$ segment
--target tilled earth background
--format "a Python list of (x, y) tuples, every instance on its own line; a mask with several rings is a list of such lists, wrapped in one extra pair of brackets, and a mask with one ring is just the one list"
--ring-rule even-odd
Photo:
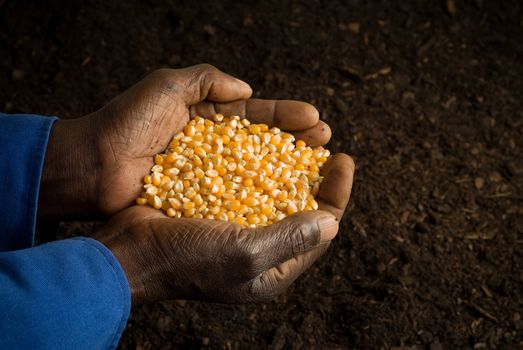
[[(0, 110), (7, 112), (29, 112), (74, 118), (95, 110), (158, 67), (181, 67), (208, 62), (251, 83), (257, 97), (302, 99), (316, 105), (335, 132), (329, 148), (353, 155), (357, 168), (351, 203), (339, 234), (328, 253), (278, 299), (269, 304), (234, 306), (181, 301), (166, 302), (134, 309), (120, 345), (121, 349), (431, 349), (523, 349), (523, 4), (519, 1), (456, 0), (432, 1), (207, 1), (0, 1)], [(88, 235), (96, 225), (91, 223), (61, 223), (59, 233)]]

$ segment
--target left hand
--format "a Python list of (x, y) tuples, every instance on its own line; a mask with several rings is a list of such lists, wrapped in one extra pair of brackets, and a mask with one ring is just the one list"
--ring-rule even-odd
[(298, 101), (249, 99), (252, 91), (248, 84), (230, 76), (209, 65), (204, 64), (182, 69), (161, 69), (152, 73), (98, 111), (81, 118), (57, 122), (50, 137), (42, 180), (39, 207), (39, 217), (46, 217), (111, 215), (131, 205), (142, 190), (142, 178), (150, 172), (154, 155), (165, 151), (174, 134), (178, 133), (195, 115), (208, 116), (217, 113), (247, 117), (254, 123), (265, 123), (293, 133), (298, 139), (302, 139), (312, 146), (325, 145), (332, 135), (328, 125), (319, 120), (319, 113), (312, 105)]
[(126, 275), (131, 291), (133, 305), (171, 299), (192, 299), (228, 303), (263, 302), (271, 299), (282, 292), (326, 251), (339, 230), (339, 221), (343, 215), (349, 200), (353, 181), (354, 163), (347, 154), (335, 154), (327, 162), (321, 172), (324, 177), (317, 198), (319, 210), (299, 212), (269, 226), (254, 228), (242, 227), (235, 223), (217, 220), (167, 217), (164, 213), (147, 206), (135, 206), (118, 213), (92, 236), (108, 248), (118, 260)]

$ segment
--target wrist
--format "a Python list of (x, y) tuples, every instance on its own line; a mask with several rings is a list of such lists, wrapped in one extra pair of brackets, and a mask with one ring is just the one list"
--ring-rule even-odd
[(98, 215), (97, 206), (98, 180), (101, 168), (99, 153), (96, 147), (96, 136), (88, 118), (81, 118), (69, 120), (60, 120), (54, 124), (49, 139), (40, 187), (38, 209), (38, 217), (47, 219), (62, 218), (88, 218)]
[(138, 248), (137, 249), (135, 240), (139, 240), (139, 237), (134, 237), (131, 239), (127, 236), (132, 234), (128, 232), (121, 232), (121, 228), (116, 225), (108, 224), (94, 233), (92, 237), (101, 243), (110, 250), (112, 254), (118, 261), (126, 277), (131, 293), (131, 302), (133, 306), (141, 305), (146, 302), (147, 298), (145, 287), (141, 279), (142, 275), (140, 265), (143, 259)]

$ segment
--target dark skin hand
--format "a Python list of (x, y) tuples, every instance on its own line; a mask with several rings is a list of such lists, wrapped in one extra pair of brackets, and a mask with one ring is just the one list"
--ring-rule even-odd
[(118, 214), (92, 236), (108, 247), (120, 262), (128, 278), (134, 305), (168, 299), (184, 298), (230, 303), (265, 301), (282, 292), (317, 259), (323, 254), (338, 231), (338, 225), (349, 200), (354, 170), (352, 159), (343, 153), (333, 156), (322, 169), (324, 178), (318, 196), (319, 210), (295, 214), (275, 224), (262, 228), (243, 228), (233, 223), (200, 219), (173, 219), (152, 208), (135, 206), (127, 209), (141, 192), (143, 176), (149, 173), (155, 154), (163, 152), (174, 134), (182, 129), (192, 116), (216, 114), (247, 116), (255, 123), (265, 123), (293, 133), (299, 139), (304, 139), (310, 146), (321, 146), (328, 142), (331, 135), (330, 128), (319, 119), (318, 110), (305, 102), (250, 99), (252, 91), (248, 85), (208, 65), (201, 65), (178, 70), (162, 69), (151, 74), (98, 111), (79, 119), (60, 121), (54, 127), (48, 146), (39, 199), (39, 217), (44, 218), (69, 216), (74, 218)]
[(143, 176), (149, 173), (154, 155), (165, 150), (175, 133), (181, 130), (191, 118), (197, 115), (208, 116), (216, 114), (248, 116), (253, 122), (270, 124), (292, 133), (312, 146), (318, 146), (327, 143), (331, 135), (329, 126), (320, 120), (318, 112), (312, 105), (298, 101), (250, 99), (252, 91), (248, 84), (230, 76), (209, 65), (199, 65), (183, 69), (162, 69), (154, 72), (113, 100), (103, 108), (85, 117), (57, 122), (53, 128), (49, 142), (41, 185), (38, 214), (40, 218), (86, 218), (111, 215), (131, 205), (141, 192)]
[(117, 215), (93, 236), (107, 246), (119, 260), (128, 278), (134, 305), (169, 299), (193, 299), (227, 303), (265, 302), (281, 293), (325, 252), (339, 230), (339, 223), (349, 200), (353, 179), (354, 165), (350, 157), (344, 154), (337, 154), (328, 161), (323, 171), (325, 177), (318, 196), (319, 210), (298, 213), (270, 226), (258, 228), (244, 228), (234, 223), (202, 219), (174, 219), (166, 217), (162, 212), (148, 207), (136, 206), (128, 209)]

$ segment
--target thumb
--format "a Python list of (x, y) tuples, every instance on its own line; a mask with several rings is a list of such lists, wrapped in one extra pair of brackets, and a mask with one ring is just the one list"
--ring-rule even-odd
[(172, 71), (176, 76), (175, 78), (179, 85), (183, 87), (181, 93), (182, 100), (188, 105), (192, 105), (205, 100), (217, 102), (227, 102), (244, 99), (248, 99), (252, 95), (252, 90), (248, 84), (223, 72), (211, 65), (207, 64), (201, 64), (194, 66)]
[(265, 266), (260, 266), (260, 270), (265, 271), (286, 261), (305, 253), (318, 246), (326, 243), (332, 240), (338, 232), (339, 224), (335, 216), (328, 212), (318, 210), (316, 211), (308, 211), (295, 214), (270, 226), (254, 229), (253, 234), (246, 235), (246, 239), (251, 239), (252, 247), (257, 249), (258, 253), (266, 258), (259, 261)]

